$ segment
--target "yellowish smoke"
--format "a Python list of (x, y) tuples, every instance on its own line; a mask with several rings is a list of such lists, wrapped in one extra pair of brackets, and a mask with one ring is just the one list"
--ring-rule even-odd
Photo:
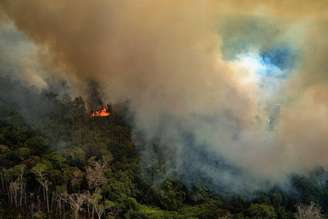
[[(29, 0), (2, 0), (0, 6), (5, 17), (15, 23), (18, 29), (28, 35), (43, 51), (43, 62), (49, 66), (63, 69), (61, 76), (72, 82), (83, 94), (86, 81), (93, 80), (99, 83), (107, 99), (113, 102), (129, 100), (136, 118), (137, 128), (144, 131), (148, 139), (155, 138), (160, 130), (165, 143), (175, 142), (177, 149), (185, 143), (181, 136), (180, 129), (170, 119), (181, 122), (182, 129), (192, 133), (199, 144), (206, 145), (211, 150), (251, 175), (264, 179), (281, 180), (292, 172), (304, 173), (319, 165), (326, 167), (328, 163), (324, 156), (328, 151), (328, 83), (328, 67), (326, 63), (328, 52), (328, 5), (325, 0), (319, 0), (314, 2), (290, 0), (284, 1), (214, 1), (186, 0), (176, 1), (160, 0), (156, 1), (148, 0), (96, 0), (92, 1), (82, 0)], [(292, 100), (282, 106), (275, 132), (268, 134), (263, 125), (268, 115), (259, 105), (259, 94), (255, 84), (241, 84), (239, 70), (232, 62), (224, 59), (220, 48), (224, 44), (219, 26), (232, 16), (248, 16), (276, 21), (282, 31), (272, 36), (272, 41), (276, 41), (286, 40), (297, 47), (301, 53), (298, 67), (281, 90), (276, 93), (276, 97), (287, 96)], [(164, 116), (169, 118), (165, 130), (161, 129)], [(271, 41), (261, 42), (270, 45)]]

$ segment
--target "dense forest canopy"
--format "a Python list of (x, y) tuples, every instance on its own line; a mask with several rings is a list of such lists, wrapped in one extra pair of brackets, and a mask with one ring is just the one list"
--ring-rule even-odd
[[(99, 118), (91, 117), (86, 108), (86, 104), (82, 98), (71, 99), (66, 95), (59, 96), (52, 92), (45, 90), (41, 92), (32, 87), (28, 87), (17, 81), (1, 76), (0, 126), (1, 204), (1, 218), (71, 218), (217, 218), (292, 218), (304, 210), (319, 215), (328, 211), (327, 198), (328, 186), (327, 177), (328, 172), (322, 169), (317, 169), (307, 177), (294, 175), (287, 189), (272, 187), (267, 191), (249, 195), (227, 195), (225, 191), (219, 192), (201, 184), (188, 185), (178, 176), (157, 180), (154, 176), (165, 173), (160, 163), (146, 168), (140, 164), (140, 156), (133, 139), (129, 121), (131, 117), (125, 106), (113, 107), (111, 117)], [(161, 160), (161, 151), (157, 148), (154, 153)], [(21, 98), (29, 101), (20, 102)]]

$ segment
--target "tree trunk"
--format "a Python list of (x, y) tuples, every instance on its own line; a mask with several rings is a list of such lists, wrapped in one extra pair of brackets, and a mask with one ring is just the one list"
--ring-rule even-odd
[(47, 212), (49, 213), (50, 212), (49, 201), (48, 190), (46, 187), (46, 198)]
[(78, 214), (79, 210), (80, 209), (75, 209), (74, 212), (74, 219), (78, 219), (79, 217), (79, 212)]
[(98, 219), (101, 219), (102, 215), (102, 213), (100, 211), (98, 214), (97, 212)]

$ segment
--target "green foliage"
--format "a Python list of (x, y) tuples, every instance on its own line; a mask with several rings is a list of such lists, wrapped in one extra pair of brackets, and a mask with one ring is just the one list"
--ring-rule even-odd
[(46, 219), (47, 218), (45, 213), (41, 211), (36, 211), (38, 212), (33, 213), (32, 218), (35, 219)]
[(44, 152), (48, 149), (47, 146), (47, 142), (45, 138), (41, 136), (35, 136), (28, 138), (24, 143), (24, 145), (25, 147), (30, 149), (37, 153), (40, 152)]
[(136, 218), (155, 219), (167, 219), (180, 218), (184, 218), (176, 212), (162, 210), (158, 208), (147, 206), (140, 206), (140, 209), (137, 211), (129, 211), (125, 216), (125, 218)]
[[(85, 218), (91, 218), (92, 209), (97, 211), (101, 218), (166, 219), (210, 219), (214, 218), (253, 219), (282, 219), (293, 218), (297, 206), (300, 202), (308, 204), (314, 202), (320, 205), (323, 213), (328, 212), (328, 172), (322, 169), (317, 169), (311, 176), (293, 176), (291, 185), (293, 193), (279, 190), (275, 188), (270, 191), (256, 194), (251, 199), (241, 195), (229, 197), (219, 197), (202, 185), (191, 187), (187, 187), (176, 178), (168, 178), (158, 183), (149, 183), (140, 168), (139, 162), (140, 158), (131, 135), (131, 128), (124, 121), (126, 110), (114, 112), (109, 118), (89, 119), (83, 98), (72, 99), (68, 97), (61, 99), (55, 94), (47, 92), (35, 97), (43, 102), (47, 106), (41, 110), (36, 118), (28, 120), (19, 113), (15, 104), (3, 104), (0, 100), (0, 207), (0, 218), (19, 218), (19, 214), (24, 215), (20, 218), (58, 218), (69, 217), (73, 211)], [(18, 203), (22, 202), (20, 207), (15, 209), (10, 201), (9, 196)], [(151, 170), (158, 173), (162, 172), (160, 165)], [(80, 204), (72, 203), (79, 198)], [(155, 154), (161, 160), (161, 153)], [(51, 208), (48, 213), (47, 207)]]
[(83, 165), (86, 161), (86, 154), (84, 150), (82, 148), (78, 147), (72, 147), (64, 150), (63, 153), (67, 160), (71, 165), (79, 166)]
[(17, 165), (16, 165), (10, 168), (3, 170), (3, 171), (5, 174), (7, 179), (10, 180), (15, 180), (21, 176), (23, 174), (26, 167), (24, 164), (19, 164)]
[(273, 219), (277, 218), (277, 216), (273, 207), (269, 205), (263, 204), (251, 204), (251, 205), (247, 211), (248, 211), (248, 215), (252, 218), (257, 219)]
[(159, 185), (153, 186), (151, 189), (150, 199), (162, 208), (168, 210), (176, 210), (182, 207), (185, 200), (186, 193), (184, 190), (185, 188), (180, 184), (176, 182), (170, 180), (166, 180)]

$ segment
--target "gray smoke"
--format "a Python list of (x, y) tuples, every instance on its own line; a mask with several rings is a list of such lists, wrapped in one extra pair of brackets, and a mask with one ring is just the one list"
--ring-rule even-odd
[[(286, 5), (277, 5), (275, 1), (181, 1), (158, 1), (144, 0), (132, 2), (127, 0), (115, 1), (102, 0), (88, 1), (41, 0), (23, 1), (3, 0), (0, 4), (7, 18), (37, 46), (36, 60), (53, 76), (67, 80), (77, 93), (88, 96), (87, 84), (90, 80), (98, 83), (106, 100), (115, 103), (129, 100), (130, 111), (134, 113), (136, 135), (141, 134), (145, 167), (158, 163), (152, 152), (154, 143), (159, 146), (163, 157), (164, 172), (169, 175), (176, 174), (193, 183), (203, 176), (214, 185), (230, 186), (234, 191), (259, 189), (268, 183), (284, 182), (291, 173), (306, 173), (317, 166), (327, 167), (326, 155), (328, 139), (328, 106), (327, 65), (325, 59), (328, 49), (327, 40), (327, 7), (324, 1), (318, 1), (314, 4), (290, 0)], [(243, 52), (237, 43), (248, 43), (247, 50), (265, 50), (278, 43), (286, 43), (300, 53), (298, 65), (279, 88), (268, 94), (255, 83), (244, 83), (245, 76), (252, 75), (251, 68), (240, 68), (240, 60), (227, 59), (225, 49), (237, 48), (232, 53)], [(268, 120), (276, 120), (273, 131), (268, 131)], [(245, 24), (243, 17), (252, 18), (251, 24)], [(233, 26), (242, 27), (239, 32), (229, 30)], [(277, 114), (272, 108), (277, 102), (280, 106)], [(13, 54), (30, 51), (34, 49), (24, 49)], [(43, 82), (34, 80), (41, 87)], [(263, 19), (268, 22), (258, 22)]]

